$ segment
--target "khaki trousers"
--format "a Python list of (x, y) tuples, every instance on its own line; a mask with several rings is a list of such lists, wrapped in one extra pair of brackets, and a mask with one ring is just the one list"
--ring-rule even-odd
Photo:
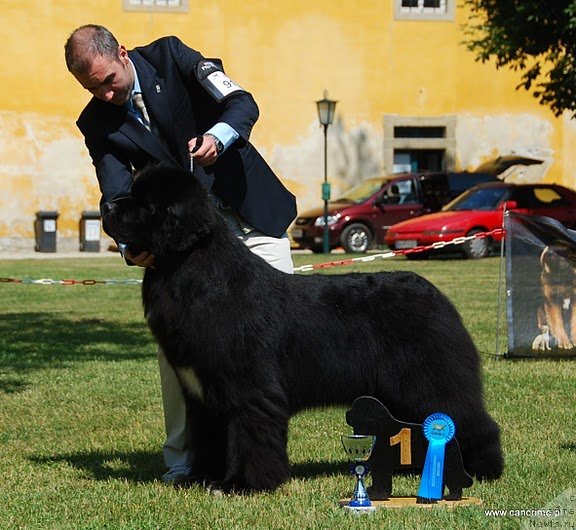
[[(163, 447), (164, 464), (169, 468), (190, 464), (190, 457), (186, 445), (186, 407), (183, 393), (176, 375), (164, 356), (163, 352), (159, 350), (158, 355), (166, 435), (166, 440)], [(281, 271), (288, 273), (293, 273), (293, 266), (290, 249), (290, 244), (287, 235), (281, 238), (276, 238), (263, 234), (248, 226), (234, 214), (232, 209), (219, 206), (220, 212), (236, 236), (241, 239), (252, 252), (261, 257), (272, 266)]]

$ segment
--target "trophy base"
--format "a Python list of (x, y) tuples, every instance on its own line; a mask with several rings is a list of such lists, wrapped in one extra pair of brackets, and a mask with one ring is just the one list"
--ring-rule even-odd
[(363, 507), (355, 506), (350, 506), (349, 504), (350, 500), (345, 500), (346, 504), (341, 504), (342, 507), (352, 512), (359, 513), (369, 513), (373, 512), (377, 509), (374, 505), (368, 506), (361, 506)]
[[(371, 500), (372, 506), (367, 509), (396, 508), (426, 508), (430, 509), (443, 508), (448, 508), (450, 509), (461, 506), (480, 505), (482, 504), (482, 500), (475, 497), (463, 497), (459, 500), (439, 500), (435, 503), (425, 504), (417, 502), (417, 497), (390, 497), (389, 499), (383, 500)], [(339, 505), (347, 509), (353, 510), (353, 507), (349, 507), (350, 499), (343, 499), (339, 501)]]

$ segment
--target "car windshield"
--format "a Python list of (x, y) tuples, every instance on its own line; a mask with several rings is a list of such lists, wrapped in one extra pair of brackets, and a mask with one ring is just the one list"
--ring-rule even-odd
[(337, 199), (333, 202), (338, 202), (361, 203), (370, 197), (380, 189), (387, 181), (380, 178), (371, 178), (373, 179), (368, 179), (349, 189), (345, 192)]
[(509, 190), (503, 187), (488, 187), (486, 188), (472, 189), (463, 193), (443, 207), (443, 211), (478, 210), (494, 210), (498, 205), (508, 194)]

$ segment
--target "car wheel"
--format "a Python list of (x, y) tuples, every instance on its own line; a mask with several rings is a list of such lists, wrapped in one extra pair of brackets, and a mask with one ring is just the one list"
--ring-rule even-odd
[[(487, 257), (490, 251), (491, 243), (490, 239), (486, 237), (482, 238), (477, 238), (466, 241), (463, 245), (462, 249), (464, 254), (466, 258), (471, 259), (481, 259)], [(479, 229), (475, 229), (470, 231), (466, 236), (471, 236), (478, 233), (483, 231)]]
[(357, 222), (346, 227), (343, 231), (341, 237), (341, 242), (346, 252), (351, 253), (362, 253), (367, 251), (371, 247), (372, 239), (372, 232), (364, 225)]

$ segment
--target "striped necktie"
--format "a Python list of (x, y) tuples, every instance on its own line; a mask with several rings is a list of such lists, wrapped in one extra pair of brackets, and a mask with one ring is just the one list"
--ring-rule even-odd
[(142, 93), (134, 93), (132, 97), (132, 101), (135, 107), (141, 112), (143, 119), (143, 123), (146, 128), (151, 132), (151, 124), (148, 112), (144, 103)]

